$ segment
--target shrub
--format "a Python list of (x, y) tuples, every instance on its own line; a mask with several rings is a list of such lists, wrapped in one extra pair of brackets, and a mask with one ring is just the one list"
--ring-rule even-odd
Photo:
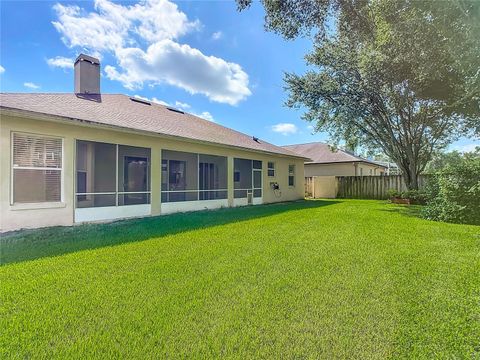
[(387, 196), (389, 199), (397, 197), (400, 197), (400, 192), (395, 189), (388, 189), (387, 192)]
[(425, 193), (418, 190), (408, 190), (406, 191), (400, 192), (395, 189), (390, 189), (388, 190), (387, 191), (387, 195), (389, 199), (397, 198), (408, 199), (410, 200), (412, 204), (425, 204), (426, 199), (426, 195)]
[(418, 190), (408, 190), (401, 193), (401, 197), (405, 199), (410, 199), (412, 203), (417, 204), (425, 204), (426, 202), (426, 193), (422, 191)]
[(449, 165), (435, 174), (427, 186), (427, 205), (422, 212), (424, 217), (428, 219), (449, 222), (480, 225), (480, 156), (478, 152), (464, 155), (461, 161)]

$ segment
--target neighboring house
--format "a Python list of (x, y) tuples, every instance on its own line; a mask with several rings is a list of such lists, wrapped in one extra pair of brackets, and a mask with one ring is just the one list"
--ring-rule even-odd
[(375, 160), (375, 162), (385, 167), (385, 175), (401, 175), (401, 172), (397, 164), (393, 162), (387, 161), (381, 161)]
[(175, 212), (296, 200), (304, 197), (304, 157), (282, 148), (173, 108), (117, 94), (100, 94), (100, 65), (98, 60), (82, 54), (75, 61), (75, 93), (52, 94), (6, 93), (0, 95), (0, 181), (0, 230), (5, 231), (28, 228), (164, 214)]
[(305, 163), (305, 177), (320, 176), (365, 176), (384, 175), (386, 170), (385, 166), (369, 160), (362, 158), (351, 153), (340, 149), (333, 151), (327, 144), (319, 142), (300, 144), (284, 146), (283, 148), (296, 153), (312, 160)]

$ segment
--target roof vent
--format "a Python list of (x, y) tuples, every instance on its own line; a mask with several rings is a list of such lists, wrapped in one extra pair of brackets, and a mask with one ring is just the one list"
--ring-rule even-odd
[(252, 137), (253, 141), (258, 142), (259, 142), (259, 138), (258, 138), (254, 136)]
[(130, 100), (135, 102), (147, 105), (151, 105), (152, 104), (148, 101), (138, 98), (134, 97), (130, 97)]
[(174, 108), (170, 107), (167, 107), (167, 109), (173, 112), (178, 112), (176, 113), (184, 114), (184, 111)]
[(84, 54), (80, 54), (75, 61), (74, 66), (74, 90), (75, 94), (100, 94), (100, 63), (98, 59)]

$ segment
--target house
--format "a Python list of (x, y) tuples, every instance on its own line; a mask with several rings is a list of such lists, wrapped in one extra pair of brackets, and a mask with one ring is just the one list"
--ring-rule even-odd
[(0, 231), (79, 223), (166, 214), (177, 212), (297, 200), (304, 197), (304, 156), (173, 108), (119, 94), (101, 94), (100, 89), (100, 64), (98, 59), (82, 54), (75, 61), (75, 93), (0, 93)]
[(283, 148), (296, 153), (300, 156), (312, 159), (305, 163), (305, 177), (322, 176), (365, 176), (384, 175), (387, 168), (383, 165), (363, 158), (355, 155), (347, 151), (339, 149), (333, 151), (327, 144), (319, 142), (311, 142), (313, 143), (300, 144), (284, 146)]

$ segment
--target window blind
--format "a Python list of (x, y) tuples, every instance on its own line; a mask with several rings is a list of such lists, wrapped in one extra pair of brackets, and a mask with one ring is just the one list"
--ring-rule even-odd
[(13, 139), (13, 167), (44, 168), (56, 168), (61, 169), (62, 165), (62, 139), (44, 137), (26, 134), (21, 134), (15, 133)]
[(13, 157), (12, 161), (13, 171), (13, 203), (19, 203), (46, 202), (57, 202), (61, 201), (62, 172), (62, 139), (27, 134), (13, 133)]

